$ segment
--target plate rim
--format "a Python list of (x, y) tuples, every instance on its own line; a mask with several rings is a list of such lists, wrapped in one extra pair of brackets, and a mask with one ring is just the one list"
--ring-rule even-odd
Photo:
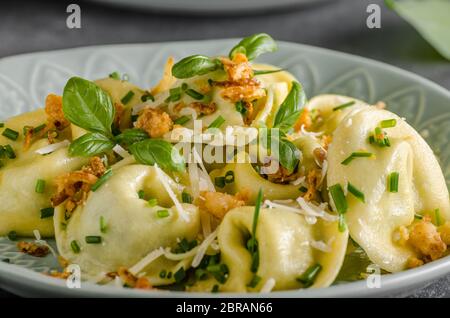
[[(70, 289), (65, 286), (65, 281), (60, 279), (50, 277), (34, 271), (17, 265), (0, 262), (0, 271), (5, 277), (0, 279), (1, 287), (16, 294), (29, 296), (29, 294), (17, 291), (24, 288), (34, 291), (40, 290), (49, 294), (77, 297), (172, 297), (180, 298), (184, 297), (197, 298), (212, 297), (217, 298), (240, 297), (238, 298), (261, 297), (295, 297), (375, 297), (395, 293), (402, 289), (406, 289), (429, 283), (438, 278), (450, 273), (450, 255), (443, 258), (424, 265), (420, 267), (382, 276), (382, 288), (368, 289), (365, 281), (349, 282), (318, 289), (275, 291), (267, 294), (249, 293), (228, 293), (214, 294), (202, 292), (169, 292), (159, 290), (155, 292), (125, 289), (108, 286), (101, 286), (90, 283), (82, 283), (82, 289)], [(450, 91), (444, 87), (432, 81), (417, 74), (386, 63), (361, 56), (320, 47), (285, 41), (277, 41), (282, 48), (297, 49), (305, 50), (313, 53), (318, 52), (343, 58), (349, 62), (355, 62), (372, 65), (386, 71), (392, 72), (426, 86), (435, 92), (441, 94), (450, 101)], [(146, 46), (159, 46), (191, 43), (214, 43), (221, 44), (240, 40), (236, 38), (219, 39), (139, 43), (129, 43), (82, 46), (53, 50), (46, 50), (7, 56), (0, 58), (0, 64), (6, 63), (10, 60), (48, 54), (92, 50), (99, 50), (114, 47), (124, 48)]]

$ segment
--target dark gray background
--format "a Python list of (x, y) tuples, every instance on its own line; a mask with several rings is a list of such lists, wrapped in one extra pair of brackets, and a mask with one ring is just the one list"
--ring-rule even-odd
[[(209, 15), (195, 16), (185, 16), (178, 14), (149, 12), (141, 9), (131, 10), (115, 7), (105, 7), (89, 1), (70, 1), (80, 4), (82, 13), (82, 29), (66, 29), (66, 7), (69, 2), (61, 1), (14, 1), (3, 3), (0, 12), (0, 58), (14, 54), (100, 44), (150, 42), (238, 37), (259, 32), (267, 32), (277, 39), (313, 45), (360, 55), (395, 65), (418, 74), (450, 90), (450, 63), (439, 55), (415, 30), (395, 14), (384, 7), (382, 0), (331, 0), (322, 4), (274, 12), (259, 13), (251, 16), (238, 15), (218, 16)], [(414, 297), (450, 297), (450, 275), (428, 286), (414, 292), (404, 291)], [(367, 29), (366, 24), (366, 8), (369, 3), (378, 3), (382, 8), (382, 29)], [(0, 296), (12, 296), (2, 290), (0, 285)]]

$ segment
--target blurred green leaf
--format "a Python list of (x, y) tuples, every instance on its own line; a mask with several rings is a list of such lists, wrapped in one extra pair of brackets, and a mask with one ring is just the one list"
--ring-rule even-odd
[(409, 23), (446, 59), (450, 60), (450, 0), (385, 0), (385, 2), (388, 7), (396, 12)]

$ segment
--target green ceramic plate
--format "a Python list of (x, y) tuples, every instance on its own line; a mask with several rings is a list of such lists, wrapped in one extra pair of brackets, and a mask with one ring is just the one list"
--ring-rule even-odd
[[(264, 56), (260, 61), (277, 65), (290, 71), (303, 83), (309, 96), (321, 93), (334, 93), (348, 95), (373, 103), (380, 100), (387, 102), (389, 109), (406, 118), (427, 140), (439, 158), (448, 185), (450, 185), (450, 148), (448, 144), (450, 137), (450, 95), (449, 91), (421, 77), (388, 65), (359, 57), (303, 45), (281, 42), (279, 52)], [(103, 77), (114, 71), (129, 74), (131, 81), (147, 88), (158, 81), (166, 58), (171, 55), (177, 59), (196, 53), (210, 55), (225, 54), (238, 40), (218, 40), (212, 41), (177, 42), (170, 43), (99, 46), (29, 54), (0, 59), (0, 120), (42, 106), (48, 92), (61, 92), (69, 76), (77, 75), (92, 79)], [(44, 258), (34, 258), (18, 252), (14, 243), (0, 236), (0, 259), (9, 259), (10, 263), (0, 262), (0, 287), (20, 295), (29, 296), (111, 296), (156, 297), (171, 296), (176, 297), (221, 296), (214, 294), (198, 294), (177, 292), (143, 291), (95, 285), (86, 283), (79, 289), (68, 289), (63, 281), (40, 274), (58, 266), (51, 254)], [(288, 297), (345, 297), (384, 296), (410, 292), (415, 288), (426, 284), (450, 272), (450, 256), (415, 269), (396, 274), (384, 275), (381, 280), (381, 288), (368, 288), (365, 281), (342, 284), (323, 289), (298, 290), (273, 293), (269, 296)]]

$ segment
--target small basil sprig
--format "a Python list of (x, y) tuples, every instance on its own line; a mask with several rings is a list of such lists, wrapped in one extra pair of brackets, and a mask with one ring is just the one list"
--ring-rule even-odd
[(137, 142), (139, 142), (149, 138), (149, 136), (147, 132), (141, 129), (137, 128), (132, 128), (134, 129), (127, 129), (125, 130), (120, 134), (115, 137), (116, 142), (126, 146), (129, 146)]
[(97, 132), (107, 136), (111, 136), (111, 126), (115, 115), (115, 111), (110, 96), (93, 82), (77, 77), (71, 77), (68, 81), (64, 88), (63, 97), (63, 110), (65, 118), (74, 124), (91, 132)]
[(175, 64), (172, 68), (172, 75), (177, 78), (182, 79), (188, 78), (199, 75), (203, 75), (214, 71), (222, 67), (222, 63), (218, 59), (214, 59), (206, 56), (200, 55), (195, 55), (184, 58)]
[(306, 96), (302, 87), (300, 83), (293, 81), (291, 90), (285, 99), (280, 106), (275, 117), (273, 128), (279, 128), (283, 132), (288, 131), (295, 123), (300, 115), (304, 105), (306, 101)]
[(72, 142), (69, 147), (69, 156), (82, 156), (89, 157), (94, 156), (101, 153), (109, 151), (115, 146), (115, 142), (111, 141), (108, 137), (102, 134), (98, 133), (87, 133)]
[(158, 139), (148, 139), (132, 144), (129, 148), (130, 152), (133, 154), (137, 162), (147, 165), (152, 165), (156, 164), (165, 170), (180, 171), (180, 172), (185, 170), (185, 161), (176, 148), (174, 148), (172, 144), (164, 140)]
[[(299, 149), (291, 142), (285, 138), (284, 133), (278, 129), (274, 128), (270, 129), (260, 129), (260, 141), (266, 141), (261, 145), (269, 151), (270, 155), (277, 159), (281, 166), (288, 170), (289, 173), (293, 172), (299, 163), (300, 153)], [(274, 149), (271, 145), (279, 145)]]
[(245, 38), (240, 41), (235, 47), (233, 47), (229, 54), (230, 58), (233, 58), (236, 53), (242, 53), (246, 55), (249, 60), (253, 60), (263, 53), (272, 52), (276, 51), (278, 48), (276, 43), (272, 37), (265, 33), (259, 33)]

